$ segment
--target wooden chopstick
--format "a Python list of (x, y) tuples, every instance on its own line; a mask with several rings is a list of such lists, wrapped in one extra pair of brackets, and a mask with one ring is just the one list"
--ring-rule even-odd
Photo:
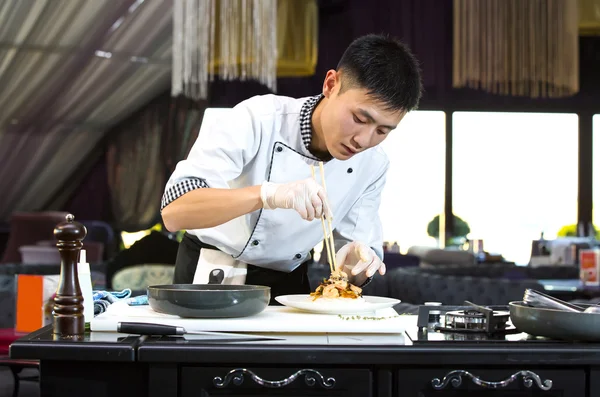
[[(333, 235), (332, 226), (331, 220), (329, 216), (327, 216), (328, 225), (329, 229), (330, 244), (332, 252), (333, 266), (333, 270), (337, 269), (337, 265), (335, 255), (335, 248)], [(327, 192), (325, 177), (323, 162), (319, 162), (321, 176), (324, 190), (325, 191), (326, 197), (328, 197)], [(325, 214), (322, 215), (325, 216)]]
[[(324, 235), (324, 242), (327, 253), (328, 260), (331, 273), (335, 271), (336, 266), (335, 257), (334, 251), (335, 247), (333, 244), (333, 238), (332, 233), (328, 236), (325, 224), (325, 217), (324, 212), (321, 217), (322, 228)], [(316, 181), (316, 177), (314, 167), (315, 166), (311, 165), (311, 171), (313, 179)], [(324, 173), (322, 169), (322, 175), (324, 188), (325, 190), (325, 181), (323, 177)], [(331, 223), (328, 217), (329, 223), (329, 227), (331, 231)], [(322, 163), (320, 163), (320, 164), (322, 168)]]

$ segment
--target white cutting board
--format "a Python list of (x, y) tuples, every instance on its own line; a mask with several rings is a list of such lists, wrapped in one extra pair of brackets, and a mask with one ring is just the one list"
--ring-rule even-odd
[(187, 331), (202, 331), (280, 333), (372, 333), (377, 334), (400, 333), (412, 325), (416, 325), (415, 316), (398, 315), (393, 308), (382, 309), (373, 314), (367, 315), (378, 319), (347, 319), (352, 316), (344, 316), (307, 313), (283, 306), (269, 306), (262, 312), (254, 316), (238, 318), (214, 319), (192, 319), (158, 313), (151, 309), (149, 305), (137, 306), (128, 306), (124, 300), (111, 304), (106, 312), (95, 317), (91, 322), (90, 326), (92, 331), (107, 331), (116, 332), (118, 322), (135, 322), (154, 323), (184, 327)]

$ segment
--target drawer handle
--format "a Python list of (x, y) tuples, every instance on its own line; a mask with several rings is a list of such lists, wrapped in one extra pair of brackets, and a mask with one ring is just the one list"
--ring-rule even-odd
[(309, 386), (314, 386), (317, 382), (322, 387), (326, 389), (330, 389), (334, 387), (336, 381), (332, 377), (325, 379), (320, 372), (312, 369), (303, 369), (294, 373), (288, 377), (278, 381), (270, 381), (263, 379), (248, 369), (238, 368), (239, 369), (234, 369), (227, 373), (224, 378), (218, 377), (213, 377), (213, 382), (215, 386), (221, 388), (226, 387), (231, 381), (234, 385), (238, 386), (242, 384), (244, 380), (244, 374), (249, 375), (254, 382), (262, 386), (270, 388), (278, 388), (286, 386), (295, 381), (300, 375), (305, 375), (305, 383)]
[(446, 374), (442, 380), (435, 378), (431, 380), (432, 387), (437, 390), (441, 390), (447, 387), (450, 382), (455, 389), (462, 384), (462, 377), (463, 375), (471, 379), (473, 383), (484, 388), (494, 389), (503, 388), (513, 382), (520, 376), (523, 380), (524, 387), (530, 388), (535, 383), (539, 389), (546, 391), (551, 389), (553, 382), (549, 379), (542, 381), (539, 375), (531, 371), (525, 370), (520, 371), (512, 375), (508, 378), (502, 381), (494, 382), (482, 380), (478, 377), (464, 370), (455, 370)]

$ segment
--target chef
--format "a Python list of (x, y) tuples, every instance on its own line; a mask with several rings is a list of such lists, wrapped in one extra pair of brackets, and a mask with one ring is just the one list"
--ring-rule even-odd
[[(166, 186), (161, 204), (162, 219), (168, 231), (186, 230), (177, 255), (174, 283), (270, 285), (272, 297), (288, 294), (306, 294), (310, 292), (307, 270), (311, 249), (324, 239), (321, 216), (329, 217), (332, 223), (338, 269), (346, 272), (354, 285), (365, 286), (376, 273), (384, 274), (382, 230), (378, 212), (382, 190), (385, 184), (389, 160), (378, 145), (395, 129), (406, 114), (418, 106), (422, 89), (418, 63), (408, 48), (395, 39), (377, 35), (369, 35), (356, 39), (345, 51), (336, 68), (326, 73), (321, 94), (299, 99), (274, 95), (255, 96), (240, 103), (208, 128), (203, 128), (186, 159), (178, 163)], [(319, 162), (324, 164), (324, 183), (320, 178)], [(311, 172), (311, 166), (315, 167), (315, 179)]]

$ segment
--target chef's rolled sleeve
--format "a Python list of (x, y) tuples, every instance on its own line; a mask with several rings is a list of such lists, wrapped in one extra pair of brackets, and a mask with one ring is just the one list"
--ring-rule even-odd
[(383, 232), (379, 214), (379, 210), (381, 199), (381, 194), (385, 185), (387, 170), (389, 167), (389, 161), (384, 167), (380, 175), (368, 188), (334, 230), (334, 236), (336, 251), (340, 249), (344, 244), (354, 241), (358, 241), (372, 248), (381, 260), (383, 260)]
[(205, 180), (196, 177), (182, 180), (169, 188), (164, 192), (161, 202), (160, 210), (162, 211), (166, 206), (181, 196), (193, 190), (200, 188), (207, 188), (209, 187)]
[(179, 162), (167, 183), (161, 202), (161, 211), (167, 206), (178, 198), (191, 191), (201, 188), (229, 188), (229, 182), (239, 176), (248, 162), (256, 155), (260, 141), (260, 121), (252, 117), (244, 101), (233, 108), (221, 114), (213, 121), (207, 121), (207, 125), (202, 125), (198, 137), (187, 158)]

